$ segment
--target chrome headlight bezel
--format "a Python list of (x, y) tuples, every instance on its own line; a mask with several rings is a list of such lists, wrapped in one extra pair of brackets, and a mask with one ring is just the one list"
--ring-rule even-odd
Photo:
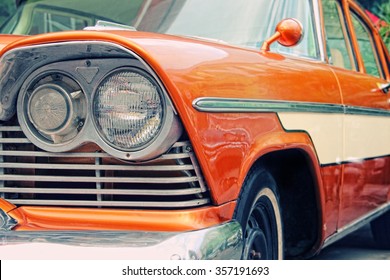
[(92, 97), (90, 112), (93, 112), (93, 102), (99, 85), (111, 74), (122, 69), (131, 69), (134, 71), (139, 71), (147, 76), (147, 77), (157, 88), (161, 98), (163, 114), (162, 122), (158, 132), (155, 136), (142, 146), (132, 149), (125, 149), (123, 150), (119, 149), (113, 145), (103, 137), (98, 130), (93, 113), (91, 113), (91, 118), (94, 125), (94, 130), (99, 138), (97, 142), (106, 152), (116, 157), (129, 160), (136, 161), (150, 160), (159, 156), (167, 151), (181, 136), (183, 129), (182, 125), (164, 87), (152, 70), (143, 64), (139, 63), (133, 63), (131, 67), (127, 66), (119, 67), (109, 72), (103, 77), (100, 80), (97, 87), (94, 90)]
[[(123, 67), (114, 70), (107, 74), (98, 84), (92, 98), (92, 113), (94, 124), (99, 135), (104, 141), (115, 149), (131, 152), (139, 151), (146, 147), (158, 137), (165, 120), (165, 116), (167, 111), (165, 99), (161, 89), (151, 75), (141, 69), (133, 67)], [(144, 129), (144, 135), (150, 130), (150, 135), (144, 136), (140, 135), (138, 138), (143, 138), (136, 143), (137, 137)], [(109, 111), (113, 108), (117, 109), (114, 111)], [(133, 103), (128, 103), (131, 98)], [(108, 115), (105, 120), (103, 115)], [(136, 88), (141, 85), (140, 89)], [(150, 124), (149, 128), (146, 126)]]
[[(85, 121), (87, 113), (87, 99), (85, 94), (79, 83), (70, 74), (60, 71), (34, 72), (21, 89), (18, 99), (17, 110), (19, 122), (26, 136), (36, 145), (44, 149), (61, 151), (68, 149), (69, 144), (78, 138)], [(56, 125), (51, 127), (48, 123), (51, 119)], [(57, 115), (60, 120), (53, 120)]]
[[(15, 51), (16, 55), (33, 57), (25, 65), (33, 69), (24, 77), (24, 81), (19, 90), (19, 95), (17, 101), (17, 114), (21, 128), (31, 142), (38, 147), (48, 152), (68, 152), (88, 143), (94, 143), (107, 153), (121, 159), (133, 161), (145, 161), (153, 159), (165, 153), (181, 136), (183, 128), (164, 86), (152, 69), (137, 55), (131, 51), (115, 44), (100, 42), (69, 42), (35, 46), (31, 54), (28, 47)], [(136, 69), (145, 74), (158, 90), (162, 103), (164, 113), (158, 133), (151, 139), (144, 144), (134, 149), (122, 149), (110, 143), (98, 131), (95, 122), (93, 112), (93, 99), (99, 84), (112, 72), (125, 67)], [(85, 96), (87, 107), (85, 120), (79, 128), (78, 133), (75, 137), (63, 143), (53, 143), (44, 139), (30, 120), (26, 108), (29, 94), (28, 90), (32, 84), (48, 73), (52, 75), (60, 73), (69, 77), (77, 83)], [(77, 53), (81, 57), (75, 58), (63, 56), (61, 60), (34, 67), (34, 56), (54, 57), (56, 53), (67, 54)], [(84, 69), (94, 70), (88, 73), (94, 73), (93, 77), (85, 74)], [(113, 54), (121, 54), (118, 58), (109, 56)], [(108, 56), (102, 60), (102, 54)], [(88, 58), (82, 57), (83, 53)], [(110, 50), (104, 53), (104, 49)]]

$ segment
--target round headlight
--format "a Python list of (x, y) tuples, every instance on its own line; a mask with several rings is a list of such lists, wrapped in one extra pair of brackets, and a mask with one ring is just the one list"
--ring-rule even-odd
[(32, 136), (44, 144), (53, 145), (62, 145), (75, 138), (78, 134), (86, 117), (86, 112), (87, 104), (85, 95), (73, 80), (66, 76), (58, 73), (45, 76), (33, 82), (26, 92), (21, 93), (22, 110), (18, 112), (29, 128), (27, 131), (28, 135), (31, 131)]
[(95, 93), (93, 101), (93, 111), (96, 125), (100, 135), (107, 143), (117, 149), (127, 151), (134, 151), (142, 148), (154, 139), (158, 134), (162, 125), (164, 116), (164, 103), (160, 89), (151, 77), (145, 72), (141, 70), (130, 68), (116, 70), (108, 75), (100, 84)]
[(30, 119), (37, 129), (47, 134), (59, 132), (65, 129), (69, 124), (70, 120), (69, 116), (73, 114), (73, 103), (65, 88), (55, 84), (45, 84), (34, 90), (28, 102), (28, 106), (27, 108)]

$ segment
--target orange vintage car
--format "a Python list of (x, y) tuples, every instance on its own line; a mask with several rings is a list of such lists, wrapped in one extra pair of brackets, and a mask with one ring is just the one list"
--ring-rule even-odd
[(65, 251), (75, 257), (92, 249), (119, 249), (127, 259), (292, 259), (312, 257), (323, 248), (361, 226), (370, 223), (376, 240), (384, 248), (390, 248), (390, 92), (389, 53), (372, 23), (357, 3), (351, 0), (244, 0), (111, 0), (109, 7), (100, 0), (66, 1), (61, 0), (21, 1), (7, 0), (13, 16), (4, 21), (0, 31), (0, 175), (0, 254), (2, 258), (29, 258), (47, 251), (43, 258), (55, 257)]

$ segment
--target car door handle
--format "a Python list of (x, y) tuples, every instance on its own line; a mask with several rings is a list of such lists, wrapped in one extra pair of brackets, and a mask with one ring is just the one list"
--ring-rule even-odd
[(379, 88), (382, 92), (386, 94), (390, 92), (390, 83), (386, 83), (388, 84), (378, 84)]

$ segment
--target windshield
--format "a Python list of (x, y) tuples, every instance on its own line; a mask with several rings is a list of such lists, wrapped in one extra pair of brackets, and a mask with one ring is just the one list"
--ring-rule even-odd
[(59, 31), (83, 29), (87, 26), (94, 26), (97, 20), (109, 21), (135, 27), (139, 31), (144, 31), (178, 35), (208, 38), (236, 45), (247, 47), (260, 48), (264, 40), (271, 36), (277, 23), (284, 18), (293, 17), (299, 19), (305, 28), (305, 36), (302, 42), (296, 47), (287, 49), (274, 44), (272, 50), (292, 53), (309, 57), (316, 57), (317, 55), (310, 2), (309, 0), (296, 1), (286, 0), (208, 0), (103, 0), (24, 0), (19, 6), (17, 10), (13, 15), (0, 29), (0, 33), (15, 34), (35, 34)]

